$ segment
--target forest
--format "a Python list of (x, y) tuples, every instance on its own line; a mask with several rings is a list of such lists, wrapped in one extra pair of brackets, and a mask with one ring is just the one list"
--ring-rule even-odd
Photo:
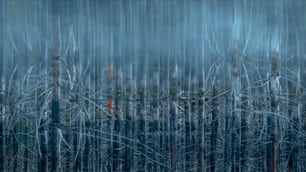
[(306, 166), (306, 0), (258, 0), (254, 1), (242, 0), (0, 0), (0, 171), (76, 172), (81, 171), (172, 172), (176, 171), (203, 172), (286, 172), (304, 172)]

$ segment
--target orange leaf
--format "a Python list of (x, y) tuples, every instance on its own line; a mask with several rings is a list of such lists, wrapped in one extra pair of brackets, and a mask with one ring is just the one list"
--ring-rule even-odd
[(108, 113), (111, 114), (112, 112), (112, 99), (110, 99), (108, 103)]
[(112, 70), (112, 68), (110, 64), (108, 71), (108, 78), (111, 79), (112, 79), (113, 75)]

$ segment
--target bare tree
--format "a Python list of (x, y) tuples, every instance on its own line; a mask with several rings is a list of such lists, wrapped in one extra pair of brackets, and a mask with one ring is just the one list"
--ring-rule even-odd
[(250, 88), (249, 88), (247, 80), (248, 76), (247, 71), (245, 73), (246, 77), (242, 79), (242, 83), (241, 100), (241, 122), (240, 126), (241, 134), (240, 143), (241, 147), (240, 156), (240, 170), (241, 172), (246, 171), (248, 171), (247, 162), (248, 164), (248, 131), (249, 107), (249, 96)]
[(231, 136), (231, 148), (232, 148), (231, 152), (232, 162), (232, 166), (231, 171), (239, 171), (240, 163), (240, 159), (239, 161), (240, 155), (240, 146), (239, 148), (240, 142), (239, 144), (240, 137), (239, 139), (240, 134), (239, 121), (237, 117), (240, 116), (239, 106), (240, 102), (240, 86), (241, 88), (240, 83), (239, 70), (240, 63), (238, 55), (238, 50), (234, 48), (232, 58), (232, 103), (231, 124), (231, 131), (232, 129)]
[(138, 139), (137, 150), (140, 154), (137, 159), (137, 170), (141, 171), (145, 171), (147, 167), (146, 166), (146, 146), (145, 148), (146, 142), (146, 123), (145, 119), (146, 111), (146, 95), (145, 97), (146, 84), (144, 78), (143, 79), (140, 84), (140, 88), (138, 90), (138, 94), (137, 113), (138, 117), (137, 118), (137, 137)]
[(133, 97), (134, 91), (133, 84), (132, 67), (130, 66), (128, 70), (127, 79), (126, 94), (125, 111), (126, 115), (125, 120), (125, 138), (126, 136), (125, 143), (126, 144), (125, 151), (124, 170), (125, 171), (132, 171), (134, 164), (134, 154), (133, 145), (134, 145), (132, 141), (130, 141), (134, 139), (135, 118), (135, 117), (133, 109)]
[(178, 91), (178, 83), (177, 78), (171, 78), (170, 93), (170, 103), (171, 101), (170, 110), (170, 139), (171, 161), (171, 170), (176, 171), (177, 157), (177, 129), (178, 109), (177, 97)]
[(278, 113), (279, 99), (279, 94), (280, 90), (279, 79), (280, 68), (279, 55), (278, 53), (273, 53), (271, 56), (271, 76), (269, 84), (271, 113), (267, 115), (267, 137), (268, 141), (267, 148), (267, 171), (272, 171), (272, 172), (276, 171), (276, 165), (277, 155), (276, 146), (277, 142), (276, 123), (276, 117)]
[[(5, 96), (4, 92), (5, 88), (5, 73), (4, 75), (5, 70), (4, 55), (5, 57), (4, 50), (4, 45), (3, 41), (1, 45), (0, 43), (0, 56), (2, 56), (0, 59), (0, 171), (3, 171), (4, 169), (4, 138), (3, 121), (5, 113), (5, 105), (4, 107), (5, 99), (4, 95)], [(4, 10), (5, 9), (1, 9), (0, 26), (0, 37), (2, 37), (3, 39), (4, 33), (3, 35), (4, 31)], [(4, 0), (1, 5), (4, 8)]]
[(49, 150), (51, 151), (50, 164), (51, 171), (58, 171), (59, 165), (59, 152), (58, 137), (58, 133), (60, 121), (60, 101), (59, 103), (60, 95), (60, 36), (59, 38), (60, 32), (60, 19), (59, 17), (55, 17), (54, 22), (55, 32), (53, 38), (53, 50), (52, 65), (52, 69), (53, 73), (52, 80), (53, 85), (52, 86), (53, 90), (52, 91), (51, 112), (50, 120), (51, 119), (49, 126), (50, 133)]
[(211, 104), (212, 110), (212, 117), (211, 132), (211, 136), (210, 157), (210, 170), (213, 172), (216, 170), (217, 154), (217, 147), (218, 129), (219, 121), (218, 123), (219, 108), (218, 110), (219, 102), (219, 98), (218, 94), (219, 94), (217, 86), (216, 85), (213, 89), (212, 99), (212, 106)]
[(198, 137), (197, 148), (198, 146), (197, 151), (198, 167), (197, 169), (199, 172), (204, 171), (204, 148), (204, 116), (206, 112), (205, 97), (205, 75), (204, 70), (200, 72), (200, 80), (198, 84), (198, 89), (197, 98), (199, 110), (198, 111), (198, 134), (197, 139)]
[(38, 162), (38, 171), (47, 172), (48, 166), (48, 146), (47, 123), (47, 110), (45, 109), (46, 105), (45, 105), (47, 101), (46, 100), (47, 95), (42, 94), (43, 91), (40, 89), (36, 89), (35, 92), (36, 112), (37, 116), (38, 128), (39, 145), (38, 152), (39, 161)]

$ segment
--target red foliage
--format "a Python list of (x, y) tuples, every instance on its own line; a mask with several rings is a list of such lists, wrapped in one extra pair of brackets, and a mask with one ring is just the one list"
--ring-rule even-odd
[(112, 100), (111, 98), (108, 103), (108, 112), (111, 116), (112, 110), (112, 103), (113, 105)]

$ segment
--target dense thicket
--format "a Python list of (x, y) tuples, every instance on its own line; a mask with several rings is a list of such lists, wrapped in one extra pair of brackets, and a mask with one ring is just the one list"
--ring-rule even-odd
[(47, 1), (35, 0), (24, 2), (20, 0), (1, 0), (0, 35), (0, 136), (0, 171), (213, 171), (303, 171), (306, 167), (306, 73), (304, 69), (306, 64), (304, 37), (306, 32), (304, 21), (306, 15), (301, 11), (305, 1), (290, 2), (285, 0), (269, 1), (260, 0), (255, 2), (239, 1), (167, 1), (163, 0), (149, 1), (101, 1), (97, 0), (63, 1)]

